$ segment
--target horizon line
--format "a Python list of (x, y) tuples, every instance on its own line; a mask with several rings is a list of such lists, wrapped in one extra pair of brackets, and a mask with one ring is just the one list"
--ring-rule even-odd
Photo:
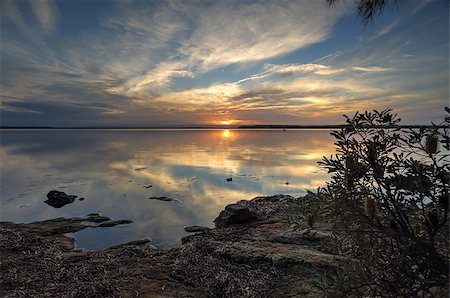
[[(308, 124), (304, 125), (266, 124), (252, 124), (250, 125), (186, 125), (144, 126), (45, 126), (25, 125), (21, 126), (15, 125), (0, 125), (0, 130), (7, 129), (78, 129), (82, 130), (97, 129), (171, 129), (327, 129), (344, 128), (350, 126), (347, 124), (333, 124), (314, 125)], [(405, 124), (403, 125), (379, 125), (365, 126), (372, 128), (380, 127), (381, 128), (429, 128), (434, 127), (433, 124)], [(444, 125), (445, 127), (449, 127)]]

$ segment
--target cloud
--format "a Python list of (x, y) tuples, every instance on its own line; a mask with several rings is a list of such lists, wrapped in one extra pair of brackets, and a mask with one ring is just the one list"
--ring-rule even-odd
[(320, 64), (309, 63), (305, 64), (281, 64), (277, 65), (273, 64), (265, 64), (264, 66), (265, 70), (263, 72), (255, 74), (237, 81), (239, 84), (244, 82), (256, 80), (260, 80), (270, 76), (274, 74), (279, 74), (283, 76), (287, 76), (291, 75), (298, 74), (314, 73), (324, 75), (334, 74), (345, 70), (343, 69), (336, 69), (330, 66)]
[(20, 10), (17, 5), (17, 1), (13, 1), (9, 0), (11, 1), (2, 1), (1, 4), (0, 3), (3, 12), (1, 14), (4, 18), (12, 22), (23, 30), (26, 26), (23, 16)]
[(364, 72), (383, 72), (391, 70), (392, 69), (380, 67), (375, 66), (365, 67), (360, 67), (354, 66), (356, 67), (352, 67), (352, 71), (353, 70)]
[(191, 37), (180, 51), (192, 61), (200, 63), (200, 68), (204, 71), (231, 64), (262, 60), (288, 53), (298, 49), (303, 48), (322, 41), (329, 37), (332, 27), (347, 10), (349, 6), (340, 6), (330, 10), (324, 1), (271, 1), (264, 3), (256, 3), (248, 4), (243, 2), (232, 5), (226, 5), (222, 2), (218, 2), (202, 11), (199, 17)]
[(301, 72), (305, 73), (306, 72), (316, 72), (316, 71), (330, 68), (329, 66), (317, 64), (288, 64), (278, 65), (266, 64), (265, 67), (269, 72), (281, 74), (291, 74)]
[(396, 27), (401, 21), (401, 19), (397, 19), (395, 20), (377, 32), (374, 36), (370, 38), (370, 40), (375, 39), (388, 33)]
[(124, 93), (133, 95), (135, 94), (139, 94), (149, 88), (154, 87), (152, 88), (165, 87), (170, 83), (172, 78), (177, 77), (194, 77), (194, 73), (183, 69), (185, 67), (185, 63), (181, 62), (169, 61), (164, 61), (157, 65), (156, 68), (148, 72), (144, 75), (139, 77), (135, 77), (126, 82), (123, 86), (117, 87), (110, 89), (113, 93), (119, 93), (124, 92)]
[(50, 0), (34, 0), (31, 1), (33, 8), (34, 14), (44, 30), (48, 32), (54, 32), (59, 16), (55, 4)]
[[(403, 17), (398, 24), (392, 20), (367, 34), (358, 32), (362, 37), (359, 42), (348, 32), (326, 41), (331, 36), (333, 27), (345, 16), (352, 1), (340, 1), (344, 5), (330, 9), (324, 1), (299, 0), (295, 1), (196, 1), (188, 3), (181, 1), (114, 1), (111, 8), (102, 13), (97, 26), (86, 29), (81, 25), (76, 35), (46, 34), (55, 30), (65, 15), (60, 16), (53, 2), (25, 2), (1, 1), (2, 27), (1, 66), (3, 111), (8, 110), (8, 119), (41, 121), (45, 122), (79, 118), (80, 122), (143, 123), (193, 123), (206, 122), (222, 117), (247, 120), (255, 119), (295, 123), (313, 121), (315, 117), (329, 121), (334, 116), (350, 111), (389, 105), (407, 110), (407, 101), (413, 102), (418, 110), (432, 111), (431, 105), (445, 104), (448, 100), (448, 39), (435, 32), (446, 32), (441, 25), (448, 24), (448, 12), (440, 11), (425, 23)], [(53, 111), (64, 111), (64, 117), (52, 116), (52, 105), (58, 105)], [(443, 73), (442, 79), (425, 82), (431, 75)], [(336, 31), (348, 25), (347, 20), (335, 27)], [(372, 34), (383, 33), (381, 38), (371, 39)], [(89, 117), (83, 119), (79, 104)], [(11, 103), (28, 101), (29, 105)], [(38, 110), (40, 101), (46, 106)], [(72, 108), (79, 112), (70, 114)], [(433, 100), (417, 100), (421, 97)]]

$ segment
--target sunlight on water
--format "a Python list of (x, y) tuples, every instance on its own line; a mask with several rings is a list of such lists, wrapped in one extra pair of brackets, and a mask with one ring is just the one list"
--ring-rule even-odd
[[(306, 189), (314, 189), (325, 184), (328, 175), (315, 164), (322, 156), (334, 153), (333, 141), (328, 131), (322, 130), (226, 130), (133, 130), (1, 131), (1, 221), (26, 222), (49, 219), (61, 216), (83, 216), (89, 213), (101, 211), (103, 215), (116, 219), (130, 219), (134, 221), (131, 225), (100, 229), (87, 229), (75, 234), (78, 246), (87, 249), (100, 249), (110, 245), (148, 236), (152, 237), (154, 245), (161, 247), (176, 246), (185, 234), (183, 226), (194, 225), (213, 226), (213, 220), (227, 204), (261, 195), (284, 194), (299, 196), (305, 193)], [(86, 198), (57, 209), (44, 203), (47, 193), (54, 189)], [(168, 196), (180, 202), (166, 202), (147, 199), (155, 196)], [(234, 178), (230, 183), (225, 180), (230, 177)]]

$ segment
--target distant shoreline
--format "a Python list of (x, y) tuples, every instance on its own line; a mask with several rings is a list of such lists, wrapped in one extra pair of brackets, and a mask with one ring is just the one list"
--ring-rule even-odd
[[(0, 126), (0, 130), (37, 130), (41, 129), (52, 130), (172, 130), (177, 129), (175, 130), (210, 129), (340, 129), (348, 127), (348, 125), (283, 125), (263, 124), (258, 125), (251, 125), (229, 126), (166, 126), (158, 127), (154, 126), (144, 127), (122, 127), (118, 126), (104, 127), (65, 127), (43, 126)], [(371, 126), (365, 126), (365, 128), (389, 128), (410, 129), (433, 128), (433, 125), (393, 125), (389, 126), (383, 125), (375, 125)], [(450, 126), (444, 126), (448, 128)]]

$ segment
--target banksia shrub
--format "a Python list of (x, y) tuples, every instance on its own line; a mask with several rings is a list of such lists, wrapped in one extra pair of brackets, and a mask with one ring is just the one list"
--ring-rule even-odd
[(446, 117), (443, 123), (417, 129), (406, 129), (396, 126), (401, 120), (389, 110), (355, 113), (352, 118), (346, 117), (347, 127), (331, 133), (336, 139), (337, 151), (335, 156), (324, 158), (319, 164), (331, 173), (331, 180), (325, 188), (319, 189), (317, 199), (323, 201), (322, 208), (330, 210), (331, 219), (336, 228), (335, 235), (336, 246), (349, 253), (351, 258), (356, 260), (360, 269), (357, 274), (354, 272), (338, 271), (339, 276), (347, 280), (348, 287), (337, 286), (328, 293), (332, 296), (381, 297), (448, 297), (449, 283), (448, 235), (450, 230), (448, 220), (450, 186), (449, 182), (450, 162), (448, 158), (449, 152), (439, 152), (439, 143), (446, 150), (450, 150), (450, 117)]

